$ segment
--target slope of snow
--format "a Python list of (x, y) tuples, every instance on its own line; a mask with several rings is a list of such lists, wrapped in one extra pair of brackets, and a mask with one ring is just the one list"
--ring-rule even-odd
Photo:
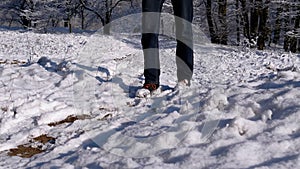
[[(300, 129), (299, 125), (300, 101), (300, 81), (299, 56), (277, 51), (255, 51), (208, 44), (195, 44), (195, 70), (191, 89), (177, 95), (162, 94), (158, 97), (146, 100), (134, 100), (132, 92), (143, 84), (143, 56), (140, 47), (140, 39), (139, 35), (107, 36), (99, 35), (89, 36), (73, 34), (62, 35), (25, 33), (1, 30), (0, 35), (0, 137), (0, 168), (162, 168), (285, 168), (300, 168)], [(162, 38), (161, 61), (162, 72), (161, 83), (166, 89), (176, 86), (175, 43), (171, 40)], [(9, 149), (28, 143), (32, 138), (44, 134), (56, 137), (55, 144), (46, 144), (45, 151), (30, 158), (23, 158), (16, 156), (8, 156)], [(71, 115), (84, 115), (90, 117), (70, 123), (64, 123), (54, 127), (47, 124), (60, 121)], [(130, 106), (135, 101), (139, 102)]]

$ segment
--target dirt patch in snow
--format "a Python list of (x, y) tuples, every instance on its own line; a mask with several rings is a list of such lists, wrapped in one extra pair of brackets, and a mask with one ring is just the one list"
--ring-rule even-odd
[(52, 126), (51, 127), (60, 125), (66, 123), (72, 123), (76, 121), (77, 120), (83, 120), (91, 118), (89, 115), (80, 115), (74, 116), (76, 115), (71, 115), (66, 118), (66, 119), (56, 122), (49, 123), (48, 126)]
[(18, 156), (24, 158), (30, 158), (35, 155), (43, 152), (47, 150), (42, 146), (48, 143), (54, 144), (55, 142), (55, 138), (50, 136), (48, 136), (45, 134), (43, 134), (30, 140), (31, 143), (29, 143), (17, 146), (17, 148), (13, 148), (9, 150), (8, 155), (11, 156)]

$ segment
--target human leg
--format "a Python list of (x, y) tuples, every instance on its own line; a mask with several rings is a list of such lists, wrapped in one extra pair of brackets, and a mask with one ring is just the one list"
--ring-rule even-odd
[(173, 7), (174, 11), (176, 28), (176, 34), (177, 44), (176, 53), (177, 75), (178, 81), (181, 81), (185, 79), (189, 81), (190, 81), (192, 77), (194, 64), (193, 45), (193, 34), (192, 30), (193, 10), (193, 0), (172, 0)]
[(141, 40), (143, 48), (144, 56), (144, 69), (145, 83), (152, 83), (159, 84), (160, 69), (159, 56), (159, 50), (158, 37), (160, 25), (160, 15), (162, 7), (164, 0), (143, 0), (142, 3), (142, 10), (143, 14), (142, 19), (142, 38)]

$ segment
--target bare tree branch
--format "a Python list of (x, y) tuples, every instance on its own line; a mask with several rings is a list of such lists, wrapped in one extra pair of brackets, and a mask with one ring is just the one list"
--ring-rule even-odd
[(87, 10), (92, 12), (97, 15), (98, 18), (100, 19), (103, 26), (105, 25), (105, 20), (100, 13), (99, 14), (96, 10), (89, 7), (82, 1), (84, 0), (79, 0), (82, 6)]

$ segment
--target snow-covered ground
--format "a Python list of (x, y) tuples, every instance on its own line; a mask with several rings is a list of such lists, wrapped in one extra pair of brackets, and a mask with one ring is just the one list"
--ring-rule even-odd
[[(166, 91), (157, 97), (138, 100), (133, 97), (133, 93), (143, 82), (143, 56), (140, 47), (140, 36), (136, 35), (109, 36), (97, 35), (92, 36), (75, 34), (37, 34), (29, 32), (6, 31), (2, 29), (0, 36), (0, 168), (150, 168), (196, 168), (224, 168), (228, 169), (239, 168), (300, 168), (300, 89), (300, 56), (278, 51), (260, 51), (207, 44), (195, 44), (195, 70), (191, 89), (177, 94), (165, 94), (176, 85), (175, 42), (161, 37), (161, 64), (162, 70), (161, 83)], [(28, 158), (9, 156), (11, 149), (24, 145), (37, 147), (45, 151)], [(42, 145), (31, 140), (44, 134), (56, 139)], [(70, 115), (77, 116), (78, 120), (55, 125), (50, 125), (65, 119)]]

